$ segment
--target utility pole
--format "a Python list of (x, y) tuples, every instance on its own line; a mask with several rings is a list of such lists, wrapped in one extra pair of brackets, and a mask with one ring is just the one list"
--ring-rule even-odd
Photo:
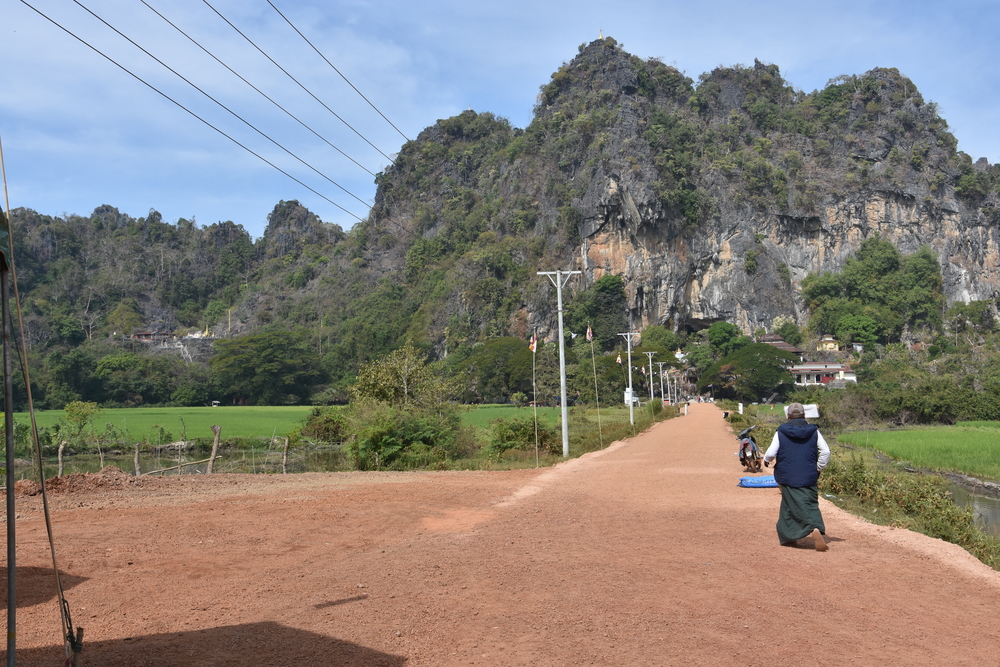
[[(665, 400), (664, 392), (663, 373), (663, 366), (669, 362), (656, 362), (658, 366), (659, 370), (660, 381), (661, 393), (661, 403)], [(669, 387), (669, 380), (668, 385)]]
[(638, 332), (630, 332), (626, 333), (618, 333), (618, 335), (624, 337), (627, 343), (627, 352), (628, 376), (629, 382), (627, 392), (627, 401), (629, 405), (630, 413), (630, 424), (634, 427), (634, 398), (632, 378), (631, 351), (632, 338), (640, 333)]
[(558, 331), (559, 345), (560, 374), (561, 392), (561, 410), (563, 457), (569, 457), (568, 419), (565, 360), (563, 322), (562, 289), (573, 275), (582, 273), (578, 271), (558, 271), (552, 272), (538, 272), (538, 275), (546, 275), (556, 288), (557, 292)]
[(656, 354), (655, 350), (654, 352), (644, 352), (648, 356), (649, 362), (649, 379), (650, 399), (651, 403), (654, 399), (654, 391), (652, 379), (653, 375), (652, 364), (653, 364), (652, 357)]
[(6, 664), (10, 667), (14, 667), (16, 658), (16, 515), (14, 486), (15, 482), (14, 438), (12, 365), (10, 353), (11, 337), (9, 311), (10, 226), (2, 208), (0, 210), (0, 313), (2, 313), (2, 362), (5, 426), (4, 433), (5, 445), (6, 485), (7, 584), (7, 657)]

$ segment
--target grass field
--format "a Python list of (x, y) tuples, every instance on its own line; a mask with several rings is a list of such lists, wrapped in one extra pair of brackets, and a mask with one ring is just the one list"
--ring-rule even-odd
[(965, 422), (959, 422), (955, 425), (959, 427), (980, 428), (1000, 429), (1000, 422), (996, 421), (967, 421)]
[[(107, 422), (129, 433), (135, 440), (156, 438), (155, 432), (161, 427), (171, 434), (170, 440), (214, 437), (210, 428), (214, 423), (222, 426), (222, 437), (270, 437), (273, 433), (278, 436), (286, 435), (296, 427), (302, 425), (311, 410), (310, 406), (231, 406), (227, 407), (157, 408), (128, 408), (103, 410), (93, 421), (93, 429), (103, 431)], [(62, 410), (36, 411), (36, 420), (39, 427), (49, 427), (65, 414)], [(27, 413), (15, 413), (15, 421), (27, 424), (29, 420)]]
[(971, 427), (970, 423), (947, 427), (931, 427), (888, 432), (860, 432), (848, 433), (838, 436), (838, 441), (878, 450), (899, 461), (909, 462), (918, 467), (944, 471), (960, 472), (980, 478), (1000, 481), (1000, 425), (992, 422), (983, 422)]
[[(519, 408), (512, 405), (496, 404), (486, 404), (488, 405), (470, 406), (470, 410), (462, 415), (462, 424), (467, 425), (488, 428), (490, 421), (500, 418), (508, 419), (517, 418), (533, 418), (533, 407), (523, 407)], [(539, 422), (555, 428), (559, 423), (561, 409), (557, 407), (540, 407), (537, 409)]]
[[(211, 425), (216, 424), (222, 426), (222, 437), (258, 437), (283, 436), (304, 423), (311, 410), (311, 406), (231, 406), (212, 408), (204, 407), (182, 408), (137, 408), (105, 409), (94, 419), (93, 428), (101, 432), (107, 423), (130, 433), (136, 440), (144, 438), (148, 440), (160, 426), (170, 433), (173, 440), (179, 440), (186, 433), (187, 438), (212, 438)], [(532, 408), (519, 408), (509, 405), (472, 406), (462, 417), (463, 424), (487, 428), (491, 420), (498, 418), (532, 417)], [(39, 427), (50, 427), (66, 414), (62, 410), (36, 411), (36, 420)], [(552, 427), (559, 426), (560, 408), (543, 407), (537, 409), (540, 422)], [(28, 413), (15, 413), (15, 422), (29, 424)]]

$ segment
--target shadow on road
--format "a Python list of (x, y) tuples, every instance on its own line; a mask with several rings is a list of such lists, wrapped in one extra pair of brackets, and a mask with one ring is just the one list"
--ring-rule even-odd
[[(52, 567), (21, 566), (17, 568), (16, 591), (16, 600), (17, 608), (25, 608), (50, 601), (55, 600), (57, 593), (56, 582)], [(67, 591), (88, 579), (85, 577), (75, 576), (60, 572), (63, 590)], [(0, 599), (6, 599), (7, 591), (7, 568), (5, 567), (3, 576), (0, 580)]]
[[(243, 667), (248, 664), (276, 666), (335, 665), (350, 667), (402, 667), (407, 659), (327, 636), (284, 626), (272, 621), (174, 633), (142, 636), (94, 643), (85, 642), (80, 664), (110, 667), (170, 666), (175, 667), (213, 666), (218, 667)], [(38, 667), (62, 664), (63, 646), (50, 646), (42, 648), (17, 650), (17, 664), (25, 667)]]

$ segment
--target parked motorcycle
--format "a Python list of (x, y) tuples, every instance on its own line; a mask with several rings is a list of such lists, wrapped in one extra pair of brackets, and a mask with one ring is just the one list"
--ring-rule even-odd
[(754, 425), (740, 432), (737, 436), (740, 445), (740, 449), (738, 453), (741, 463), (747, 472), (762, 472), (763, 454), (760, 450), (756, 441), (750, 433), (757, 426)]

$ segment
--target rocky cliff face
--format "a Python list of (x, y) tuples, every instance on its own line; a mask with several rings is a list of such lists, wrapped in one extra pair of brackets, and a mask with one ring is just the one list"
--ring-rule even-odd
[[(476, 296), (488, 277), (509, 297), (489, 302), (506, 317), (507, 332), (552, 323), (552, 307), (543, 282), (531, 283), (535, 269), (581, 269), (587, 285), (606, 273), (624, 276), (634, 325), (667, 324), (676, 328), (697, 328), (725, 319), (751, 331), (785, 315), (807, 322), (797, 285), (808, 274), (838, 270), (863, 240), (877, 233), (908, 254), (927, 244), (939, 257), (948, 301), (994, 298), (1000, 289), (998, 168), (961, 154), (934, 104), (925, 102), (913, 83), (893, 69), (876, 69), (859, 76), (839, 76), (823, 90), (807, 94), (786, 85), (774, 65), (720, 68), (694, 82), (667, 65), (627, 54), (610, 38), (588, 44), (542, 88), (534, 121), (523, 132), (490, 115), (471, 112), (438, 123), (404, 148), (395, 164), (380, 176), (376, 207), (363, 227), (370, 236), (393, 240), (369, 247), (371, 257), (396, 257), (412, 282), (435, 266), (451, 272), (450, 293), (430, 321), (432, 329), (484, 305)], [(494, 267), (481, 256), (492, 249), (507, 258)]]
[[(914, 198), (885, 192), (871, 192), (831, 202), (805, 222), (784, 215), (735, 217), (728, 222), (721, 220), (674, 244), (659, 243), (631, 232), (621, 213), (582, 239), (579, 265), (593, 280), (608, 272), (626, 277), (633, 311), (644, 325), (673, 321), (698, 328), (719, 319), (734, 322), (746, 331), (767, 327), (780, 315), (791, 315), (802, 325), (808, 316), (799, 299), (798, 282), (808, 274), (837, 271), (863, 240), (877, 233), (908, 255), (927, 244), (939, 258), (944, 280), (943, 290), (949, 301), (992, 300), (1000, 291), (1000, 259), (997, 224), (965, 210), (952, 200), (952, 209), (929, 210)], [(747, 261), (752, 252), (757, 268), (749, 271)], [(610, 210), (628, 209), (626, 200)]]

